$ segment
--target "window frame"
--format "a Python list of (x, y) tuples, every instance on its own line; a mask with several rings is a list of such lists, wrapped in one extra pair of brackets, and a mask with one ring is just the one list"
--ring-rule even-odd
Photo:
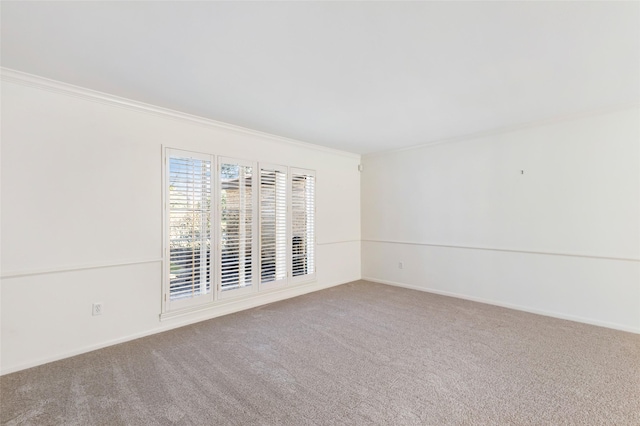
[[(289, 181), (288, 186), (290, 217), (289, 221), (290, 233), (290, 238), (291, 255), (288, 257), (291, 263), (290, 270), (290, 276), (289, 280), (291, 285), (294, 285), (311, 281), (316, 280), (317, 274), (317, 264), (316, 260), (317, 246), (317, 228), (316, 224), (317, 212), (316, 193), (317, 183), (316, 172), (313, 170), (291, 167), (289, 167)], [(313, 211), (312, 223), (313, 235), (311, 262), (313, 266), (313, 272), (307, 274), (295, 276), (293, 274), (293, 237), (294, 239), (293, 230), (294, 215), (293, 208), (293, 185), (294, 175), (313, 177), (313, 193), (312, 197), (313, 205), (312, 207)]]
[[(291, 274), (291, 248), (289, 243), (291, 232), (291, 208), (289, 184), (290, 168), (286, 166), (278, 165), (267, 163), (259, 163), (258, 172), (259, 170), (259, 197), (258, 201), (259, 217), (259, 271), (258, 275), (260, 290), (269, 290), (283, 287), (288, 285)], [(262, 184), (262, 171), (265, 170), (279, 172), (285, 174), (284, 190), (285, 192), (285, 233), (284, 237), (285, 241), (285, 274), (284, 278), (266, 282), (262, 282), (262, 252), (263, 248), (262, 243), (263, 236), (262, 231), (262, 193), (263, 189)]]
[[(252, 161), (189, 150), (162, 146), (162, 225), (162, 268), (161, 319), (185, 314), (189, 312), (212, 308), (229, 299), (242, 299), (315, 281), (317, 277), (317, 242), (316, 211), (317, 179), (315, 170), (298, 168), (265, 162)], [(180, 300), (171, 300), (171, 277), (170, 228), (171, 210), (170, 197), (171, 177), (170, 158), (189, 158), (210, 162), (210, 193), (211, 205), (208, 213), (211, 226), (209, 235), (210, 241), (209, 268), (206, 272), (210, 276), (209, 292)], [(251, 284), (246, 287), (222, 291), (222, 189), (221, 164), (232, 164), (252, 168), (250, 207), (252, 212), (251, 225)], [(262, 283), (262, 237), (261, 178), (263, 169), (277, 171), (286, 174), (285, 182), (286, 260), (286, 278)], [(313, 206), (311, 227), (313, 232), (312, 255), (313, 273), (293, 277), (293, 180), (296, 174), (313, 177)]]
[[(216, 208), (218, 212), (216, 226), (218, 234), (216, 242), (217, 251), (216, 256), (217, 261), (216, 280), (217, 285), (216, 288), (217, 296), (219, 300), (237, 297), (257, 292), (259, 288), (257, 277), (257, 254), (259, 249), (257, 243), (260, 235), (256, 238), (257, 222), (257, 217), (259, 214), (256, 210), (258, 199), (256, 172), (258, 170), (256, 162), (228, 157), (218, 157), (216, 179), (216, 187), (217, 191)], [(222, 239), (221, 235), (222, 219), (222, 179), (220, 179), (221, 169), (223, 164), (237, 165), (243, 167), (251, 167), (252, 171), (251, 184), (251, 227), (252, 231), (251, 238), (251, 281), (249, 286), (234, 289), (222, 290)]]
[(211, 178), (209, 195), (213, 201), (216, 194), (214, 175), (216, 168), (215, 155), (171, 148), (165, 148), (163, 158), (163, 177), (164, 187), (162, 192), (163, 196), (163, 278), (162, 304), (163, 312), (171, 312), (183, 310), (215, 301), (216, 297), (216, 282), (214, 273), (217, 261), (214, 257), (215, 250), (215, 242), (219, 240), (214, 226), (216, 209), (212, 206), (209, 212), (209, 220), (212, 225), (209, 236), (211, 240), (211, 247), (209, 271), (210, 281), (210, 291), (204, 294), (179, 300), (171, 300), (171, 282), (170, 227), (171, 211), (169, 194), (171, 185), (170, 158), (189, 158), (210, 162)]

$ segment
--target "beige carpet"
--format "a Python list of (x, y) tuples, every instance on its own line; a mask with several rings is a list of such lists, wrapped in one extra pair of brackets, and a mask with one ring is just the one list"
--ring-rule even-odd
[(182, 328), (1, 377), (1, 424), (66, 425), (255, 425), (317, 425), (370, 424), (407, 425), (475, 424), (554, 425), (640, 425), (640, 336), (416, 291), (360, 281)]

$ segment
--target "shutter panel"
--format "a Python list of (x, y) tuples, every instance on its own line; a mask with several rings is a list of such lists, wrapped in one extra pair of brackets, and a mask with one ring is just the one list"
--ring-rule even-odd
[(292, 169), (291, 176), (292, 235), (292, 277), (309, 276), (315, 274), (315, 177), (313, 172)]
[(286, 281), (287, 275), (287, 173), (284, 167), (261, 166), (260, 171), (260, 270), (261, 284)]
[(253, 226), (253, 167), (236, 163), (231, 160), (223, 160), (220, 165), (220, 229), (221, 256), (220, 261), (221, 274), (220, 289), (222, 293), (252, 286)]
[(210, 263), (211, 249), (211, 160), (186, 156), (168, 155), (168, 234), (169, 256), (169, 300), (174, 301), (192, 298), (210, 293), (211, 289), (211, 267)]

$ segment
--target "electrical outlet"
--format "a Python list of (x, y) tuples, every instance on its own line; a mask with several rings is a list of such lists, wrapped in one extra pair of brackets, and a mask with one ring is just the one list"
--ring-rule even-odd
[(403, 269), (404, 267), (404, 262), (400, 262), (399, 261), (398, 266), (399, 269)]
[(101, 315), (103, 310), (103, 306), (101, 302), (97, 302), (92, 304), (92, 316)]

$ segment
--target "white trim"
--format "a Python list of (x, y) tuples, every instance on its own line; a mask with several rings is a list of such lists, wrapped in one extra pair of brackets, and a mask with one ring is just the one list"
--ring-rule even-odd
[[(257, 261), (258, 271), (257, 278), (260, 291), (274, 289), (289, 285), (290, 256), (291, 257), (290, 235), (291, 215), (290, 207), (289, 168), (288, 166), (279, 165), (268, 163), (258, 162), (257, 188), (258, 196), (257, 206), (258, 212), (258, 248)], [(262, 281), (262, 221), (262, 194), (263, 190), (262, 183), (262, 170), (284, 173), (285, 186), (284, 190), (285, 198), (284, 202), (285, 214), (285, 260), (284, 264), (285, 270), (285, 277), (277, 280), (265, 282)], [(275, 196), (277, 199), (277, 188), (275, 188)], [(273, 182), (276, 185), (277, 180)]]
[(473, 246), (438, 244), (434, 243), (412, 242), (406, 241), (384, 240), (362, 239), (361, 242), (367, 242), (393, 244), (412, 245), (436, 247), (453, 248), (462, 249), (479, 250), (520, 253), (540, 255), (560, 256), (597, 259), (620, 261), (640, 262), (640, 258), (631, 258), (612, 256), (594, 255), (582, 254), (578, 253), (558, 252), (536, 251), (520, 249), (500, 248)]
[[(216, 255), (217, 266), (216, 273), (216, 298), (219, 300), (238, 297), (254, 293), (259, 291), (259, 281), (257, 264), (258, 252), (259, 231), (257, 215), (259, 215), (259, 203), (257, 187), (259, 184), (259, 170), (257, 161), (246, 160), (230, 157), (218, 156), (218, 161), (215, 175), (216, 181), (216, 207), (218, 210), (217, 219), (214, 223), (217, 230), (216, 239), (216, 245), (218, 249)], [(234, 165), (251, 168), (251, 197), (249, 206), (251, 213), (251, 280), (250, 284), (234, 289), (222, 289), (222, 231), (222, 187), (223, 181), (221, 177), (222, 164)], [(246, 210), (242, 207), (244, 198), (239, 195), (239, 202), (241, 202), (239, 224), (243, 224), (242, 216)], [(246, 264), (245, 260), (240, 258), (238, 260), (240, 266)], [(238, 178), (238, 192), (241, 188), (240, 175)], [(245, 240), (241, 235), (238, 235), (239, 241)], [(242, 256), (242, 250), (238, 251)], [(242, 226), (239, 231), (243, 232)]]
[(162, 262), (163, 258), (152, 258), (150, 259), (145, 259), (114, 262), (110, 262), (82, 265), (71, 266), (24, 271), (19, 271), (7, 272), (0, 276), (1, 279), (9, 279), (30, 276), (51, 274), (60, 273), (72, 272), (84, 270), (99, 269), (115, 267)]
[[(212, 202), (215, 195), (216, 156), (206, 153), (196, 152), (173, 148), (169, 147), (165, 147), (163, 154), (163, 174), (162, 172), (163, 186), (162, 190), (163, 198), (163, 255), (161, 307), (163, 312), (180, 310), (189, 307), (214, 301), (216, 288), (213, 278), (210, 283), (210, 292), (176, 300), (171, 300), (170, 287), (170, 242), (169, 233), (170, 205), (169, 192), (170, 184), (169, 161), (172, 158), (187, 158), (210, 162), (210, 179), (211, 191), (210, 195)], [(215, 210), (212, 206), (209, 220), (213, 223), (215, 216)], [(214, 238), (214, 229), (211, 229), (210, 238)], [(215, 264), (211, 265), (212, 271), (210, 276), (213, 277), (213, 272)], [(213, 249), (210, 257), (213, 263)]]
[(169, 210), (167, 193), (168, 183), (168, 157), (167, 153), (172, 149), (161, 144), (161, 201), (162, 223), (161, 233), (162, 237), (162, 255), (161, 290), (160, 299), (161, 312), (167, 311), (170, 305), (169, 296), (169, 284), (170, 276), (168, 272), (169, 266), (169, 247), (170, 245), (168, 233)]
[(520, 305), (495, 301), (493, 300), (464, 295), (459, 293), (450, 292), (392, 281), (378, 279), (370, 277), (362, 277), (362, 280), (409, 289), (445, 296), (486, 304), (540, 315), (550, 317), (582, 323), (628, 332), (636, 334), (640, 334), (640, 327), (631, 327), (611, 322), (594, 320), (578, 316), (564, 314), (538, 309), (534, 309)]
[[(319, 286), (315, 282), (310, 284), (276, 290), (257, 294), (258, 297), (246, 298), (239, 300), (231, 300), (215, 305), (204, 305), (192, 308), (188, 311), (173, 312), (160, 315), (161, 322), (159, 327), (149, 331), (141, 332), (95, 344), (85, 346), (81, 348), (23, 363), (0, 371), (0, 376), (40, 365), (60, 360), (107, 347), (181, 327), (252, 308), (306, 294), (355, 281), (360, 278), (355, 278), (351, 280), (337, 282)], [(207, 314), (202, 316), (183, 318), (187, 315), (201, 313)]]
[(25, 86), (62, 94), (82, 99), (150, 114), (189, 122), (195, 124), (224, 129), (266, 138), (286, 144), (359, 159), (372, 157), (410, 150), (415, 150), (441, 144), (460, 142), (478, 138), (514, 132), (520, 130), (548, 125), (590, 117), (640, 107), (639, 102), (629, 102), (585, 112), (564, 115), (537, 121), (467, 134), (450, 138), (441, 139), (407, 147), (396, 148), (363, 154), (359, 154), (327, 147), (255, 130), (198, 116), (129, 99), (54, 80), (0, 66), (0, 80)]
[(422, 149), (437, 145), (461, 142), (486, 137), (500, 135), (528, 129), (581, 119), (610, 113), (638, 108), (640, 107), (640, 103), (636, 101), (622, 103), (607, 107), (577, 113), (560, 115), (546, 119), (538, 120), (520, 124), (481, 131), (458, 136), (430, 141), (415, 145), (406, 147), (402, 147), (362, 154), (362, 158), (370, 158), (407, 151)]
[[(222, 289), (220, 281), (216, 287), (217, 297), (217, 301), (223, 301), (232, 299), (237, 298), (246, 298), (250, 295), (255, 293), (259, 290), (257, 285), (255, 283), (255, 278), (256, 277), (252, 276), (251, 284), (236, 288), (230, 289)], [(252, 267), (253, 270), (253, 264)], [(220, 279), (220, 277), (217, 278)]]
[[(289, 168), (288, 185), (289, 199), (288, 201), (290, 210), (289, 213), (289, 244), (291, 247), (289, 258), (289, 283), (294, 285), (316, 279), (317, 275), (317, 176), (315, 170), (292, 167)], [(313, 272), (303, 275), (293, 276), (293, 252), (292, 248), (293, 234), (293, 222), (294, 218), (293, 211), (293, 181), (294, 175), (300, 176), (313, 177), (313, 245), (312, 243), (313, 253), (311, 258), (313, 265)]]
[[(298, 285), (289, 287), (282, 287), (263, 290), (250, 296), (244, 295), (240, 295), (234, 298), (224, 298), (217, 301), (199, 305), (176, 311), (162, 313), (159, 317), (161, 321), (165, 321), (175, 318), (187, 316), (196, 313), (209, 311), (213, 313), (212, 317), (207, 316), (207, 319), (252, 308), (253, 307), (286, 299), (310, 292), (315, 290), (304, 291), (317, 284), (317, 280)], [(227, 313), (227, 308), (233, 309)], [(261, 302), (256, 304), (256, 300)]]
[(212, 161), (212, 173), (213, 171), (213, 163), (212, 159), (213, 155), (208, 153), (198, 152), (194, 151), (175, 148), (165, 147), (165, 158), (167, 159), (171, 157), (182, 158), (186, 158), (195, 159), (203, 161)]
[(107, 105), (119, 107), (163, 117), (176, 119), (194, 124), (228, 130), (269, 139), (285, 144), (329, 153), (359, 159), (360, 154), (339, 150), (296, 140), (251, 129), (169, 109), (81, 87), (35, 75), (3, 67), (0, 67), (0, 79), (3, 81), (62, 94)]
[(351, 243), (356, 242), (358, 243), (362, 241), (363, 240), (357, 239), (352, 239), (350, 240), (341, 240), (325, 242), (316, 242), (317, 247), (318, 246), (325, 245), (329, 245), (347, 243)]

